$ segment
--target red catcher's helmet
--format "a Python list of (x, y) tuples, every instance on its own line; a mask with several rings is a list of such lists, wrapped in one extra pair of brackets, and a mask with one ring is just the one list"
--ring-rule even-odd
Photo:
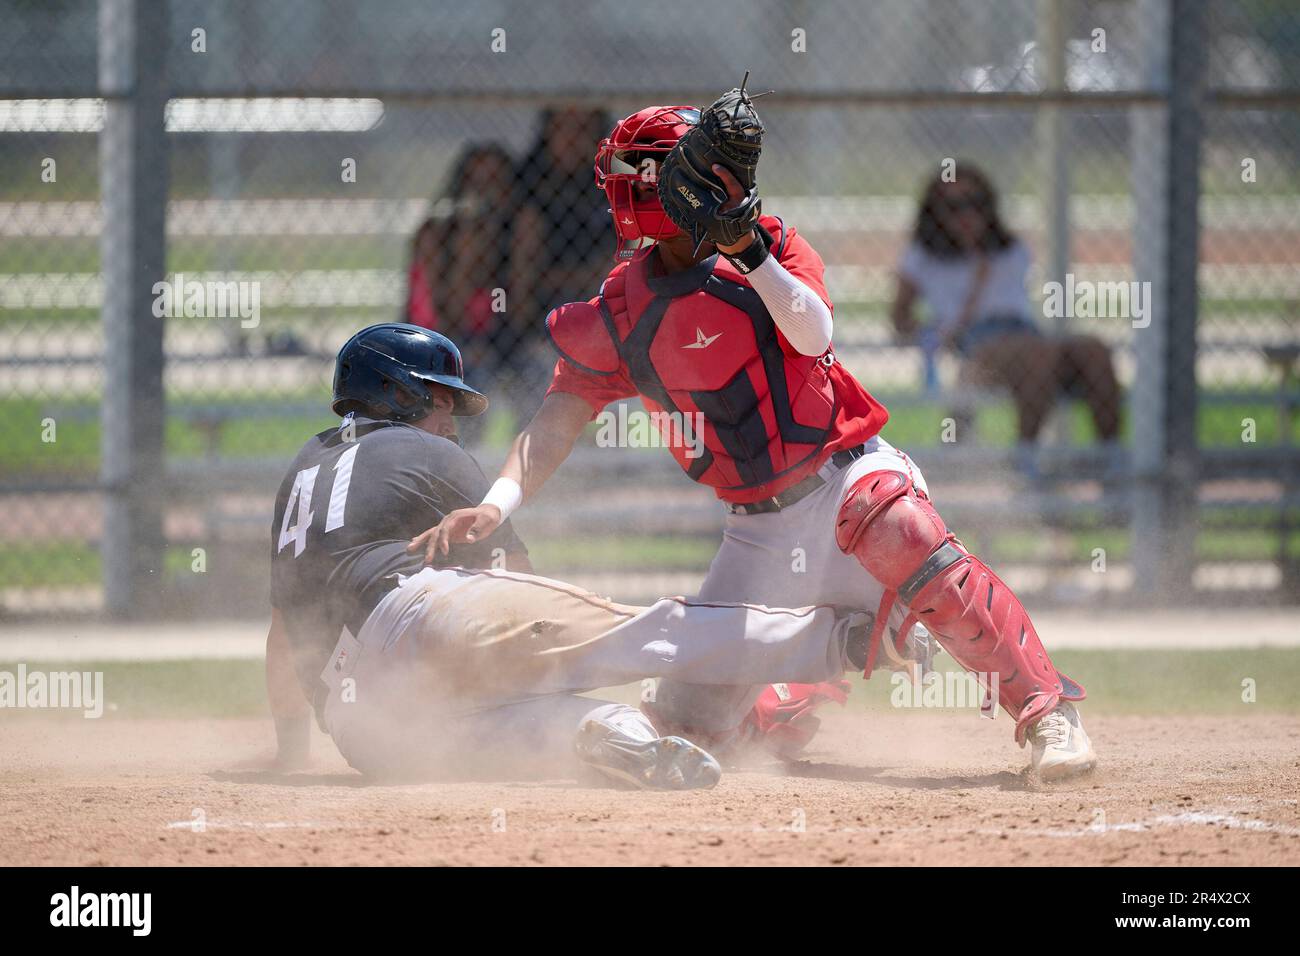
[(644, 198), (637, 198), (638, 187), (656, 184), (659, 163), (685, 133), (700, 121), (700, 109), (689, 106), (654, 106), (643, 109), (620, 121), (599, 145), (595, 161), (596, 185), (604, 190), (608, 198), (618, 241), (617, 257), (628, 259), (644, 239), (658, 240), (676, 235), (680, 231), (663, 210), (655, 190), (643, 190)]

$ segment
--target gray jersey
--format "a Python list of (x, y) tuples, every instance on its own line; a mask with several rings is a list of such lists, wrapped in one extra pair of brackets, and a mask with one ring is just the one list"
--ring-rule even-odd
[[(398, 583), (398, 575), (414, 575), (423, 565), (423, 553), (411, 554), (405, 550), (411, 538), (437, 524), (451, 510), (478, 505), (490, 484), (473, 458), (456, 443), (402, 423), (355, 417), (351, 426), (327, 430), (310, 439), (295, 458), (278, 491), (272, 528), (271, 602), (283, 618), (292, 645), (298, 677), (310, 697), (322, 687), (318, 678), (345, 625), (355, 634), (381, 598)], [(474, 568), (490, 567), (501, 554), (525, 550), (507, 521), (483, 542), (453, 546), (444, 564)]]

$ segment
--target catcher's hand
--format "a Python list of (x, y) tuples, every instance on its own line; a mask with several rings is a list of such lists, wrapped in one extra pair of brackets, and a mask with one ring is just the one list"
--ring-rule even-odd
[(424, 565), (434, 565), (439, 557), (448, 557), (451, 544), (472, 543), (480, 541), (492, 534), (503, 522), (501, 511), (495, 504), (480, 505), (475, 507), (455, 510), (447, 514), (440, 523), (413, 538), (406, 548), (408, 552), (424, 551)]
[[(735, 245), (753, 230), (762, 209), (756, 188), (756, 171), (764, 129), (743, 86), (723, 95), (702, 113), (700, 123), (689, 130), (666, 156), (658, 173), (658, 195), (666, 214), (681, 229), (691, 235), (697, 249), (706, 239), (720, 246)], [(744, 190), (738, 201), (728, 195), (727, 185), (715, 170), (718, 165), (730, 172)]]

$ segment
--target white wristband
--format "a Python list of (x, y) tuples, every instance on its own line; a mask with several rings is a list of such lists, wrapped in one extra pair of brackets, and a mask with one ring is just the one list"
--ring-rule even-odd
[(500, 510), (502, 522), (506, 520), (515, 509), (522, 503), (523, 495), (521, 486), (514, 480), (508, 477), (499, 477), (482, 500), (481, 504), (495, 506)]

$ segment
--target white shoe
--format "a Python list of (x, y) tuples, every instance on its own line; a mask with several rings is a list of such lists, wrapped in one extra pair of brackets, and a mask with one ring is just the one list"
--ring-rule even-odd
[(580, 728), (575, 741), (575, 750), (581, 760), (612, 780), (641, 789), (656, 790), (678, 790), (709, 789), (717, 784), (721, 775), (721, 766), (708, 752), (682, 737), (671, 736), (642, 740), (635, 739), (618, 728), (597, 720), (585, 720)]
[(1090, 771), (1096, 766), (1097, 758), (1087, 734), (1083, 728), (1077, 708), (1070, 701), (1062, 701), (1028, 730), (1027, 736), (1032, 748), (1031, 765), (1033, 772), (1046, 781), (1060, 780)]

